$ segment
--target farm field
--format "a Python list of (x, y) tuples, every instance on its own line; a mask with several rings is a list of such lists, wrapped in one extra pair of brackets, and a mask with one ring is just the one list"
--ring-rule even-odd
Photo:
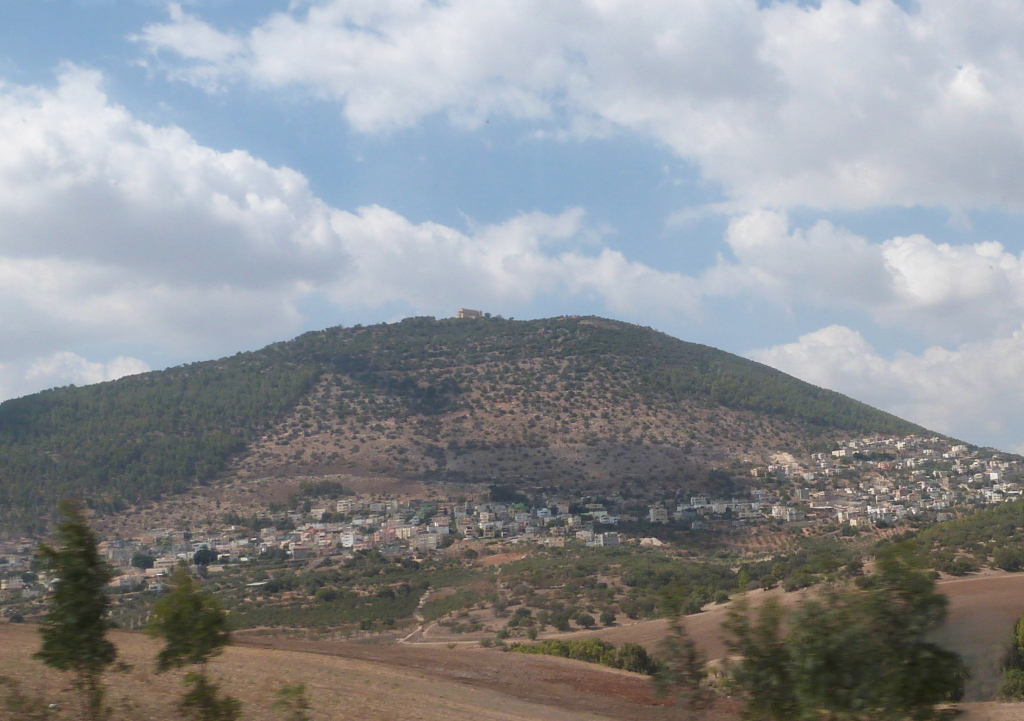
[[(304, 682), (313, 707), (312, 718), (318, 721), (389, 721), (397, 718), (424, 721), (513, 721), (532, 719), (547, 721), (600, 721), (604, 719), (631, 719), (655, 721), (672, 718), (672, 710), (660, 704), (645, 677), (563, 659), (507, 654), (485, 649), (438, 649), (389, 644), (309, 642), (272, 638), (242, 640), (210, 664), (212, 673), (223, 681), (226, 691), (243, 701), (243, 719), (283, 719), (283, 714), (273, 708), (274, 692), (284, 683)], [(141, 633), (112, 632), (112, 638), (132, 668), (127, 673), (108, 675), (109, 703), (115, 708), (115, 719), (149, 719), (160, 721), (178, 718), (173, 707), (180, 692), (180, 673), (154, 674), (152, 665), (159, 645)], [(0, 625), (0, 676), (19, 680), (23, 691), (60, 706), (54, 718), (75, 718), (75, 695), (66, 676), (50, 671), (30, 656), (38, 649), (38, 634), (34, 625)], [(734, 717), (725, 711), (714, 713), (708, 718), (723, 721)]]
[[(604, 719), (662, 720), (674, 715), (653, 693), (646, 677), (565, 659), (504, 653), (463, 644), (453, 648), (436, 644), (307, 641), (274, 636), (239, 635), (236, 645), (212, 663), (213, 674), (223, 680), (227, 691), (242, 700), (245, 719), (273, 719), (281, 714), (273, 707), (274, 693), (283, 683), (305, 682), (313, 708), (312, 718), (327, 721), (411, 719), (422, 721), (515, 721), (526, 718), (547, 721), (600, 721)], [(967, 657), (974, 673), (965, 710), (968, 721), (1007, 721), (1024, 718), (1022, 704), (978, 703), (996, 687), (998, 657), (1015, 618), (1024, 612), (1024, 575), (991, 574), (940, 582), (940, 588), (950, 596), (950, 619), (940, 638)], [(117, 718), (145, 718), (160, 721), (176, 718), (174, 703), (180, 692), (180, 674), (155, 675), (152, 663), (159, 645), (141, 633), (115, 632), (111, 636), (132, 668), (127, 673), (109, 675), (109, 699)], [(73, 718), (75, 698), (66, 677), (47, 669), (30, 657), (39, 645), (35, 626), (8, 623), (0, 627), (0, 675), (20, 681), (23, 690), (60, 706), (53, 718)], [(627, 641), (642, 642), (654, 651), (665, 629), (664, 621), (645, 621), (598, 631), (567, 634), (578, 639), (593, 634), (617, 644)], [(719, 627), (728, 608), (716, 605), (689, 620), (690, 632), (711, 658), (725, 654)], [(738, 715), (725, 701), (707, 716), (708, 721), (732, 721)], [(751, 602), (765, 598), (767, 594), (751, 593)], [(782, 594), (782, 599), (797, 599), (796, 594)]]

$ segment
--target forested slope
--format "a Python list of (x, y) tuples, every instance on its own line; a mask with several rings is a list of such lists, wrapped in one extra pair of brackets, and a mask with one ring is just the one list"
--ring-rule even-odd
[(685, 446), (722, 444), (740, 449), (832, 437), (836, 434), (923, 433), (924, 429), (841, 395), (808, 384), (757, 363), (708, 347), (684, 342), (647, 328), (596, 318), (571, 317), (532, 321), (412, 318), (398, 323), (312, 332), (258, 351), (81, 388), (60, 388), (0, 404), (0, 505), (9, 516), (36, 514), (67, 494), (88, 498), (97, 509), (111, 509), (205, 483), (261, 446), (279, 450), (304, 436), (316, 436), (322, 448), (278, 454), (274, 462), (347, 462), (352, 443), (381, 440), (373, 472), (411, 475), (453, 472), (460, 456), (488, 448), (574, 446), (629, 447), (632, 454), (654, 445), (662, 455), (682, 454)]

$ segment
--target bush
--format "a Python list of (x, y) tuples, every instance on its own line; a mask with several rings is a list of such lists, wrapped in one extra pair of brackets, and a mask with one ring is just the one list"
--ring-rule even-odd
[(312, 708), (305, 694), (306, 688), (304, 683), (298, 683), (293, 685), (285, 684), (275, 694), (274, 708), (280, 709), (286, 714), (285, 721), (310, 721), (310, 716), (305, 712)]
[(1002, 684), (998, 693), (998, 697), (1003, 700), (1014, 701), (1024, 699), (1024, 670), (1014, 668), (1010, 668), (1005, 671)]
[(657, 671), (657, 663), (648, 653), (645, 647), (637, 643), (626, 642), (617, 650), (615, 667), (636, 673), (651, 675)]
[(650, 675), (656, 671), (657, 665), (641, 644), (625, 643), (618, 650), (611, 643), (595, 638), (581, 640), (567, 641), (549, 639), (538, 644), (513, 646), (510, 650), (521, 653), (555, 656), (604, 665), (611, 667)]
[(907, 542), (880, 547), (876, 555), (876, 571), (864, 590), (838, 587), (827, 589), (786, 612), (775, 598), (765, 602), (754, 612), (744, 603), (733, 610), (725, 627), (729, 654), (743, 659), (731, 667), (729, 681), (745, 705), (744, 717), (770, 719), (822, 718), (826, 708), (832, 718), (868, 719), (937, 718), (937, 705), (957, 700), (962, 694), (967, 671), (960, 656), (933, 643), (930, 638), (945, 621), (947, 599), (939, 593), (928, 573), (922, 569), (927, 561)]
[(600, 623), (605, 626), (611, 626), (615, 624), (616, 620), (616, 615), (611, 609), (605, 609), (600, 615)]
[(317, 590), (314, 596), (317, 601), (329, 603), (338, 599), (339, 595), (336, 589), (330, 588), (322, 588)]
[(786, 592), (791, 592), (812, 586), (818, 581), (816, 577), (803, 571), (798, 571), (791, 576), (785, 579), (783, 583), (783, 587)]
[(975, 573), (980, 570), (979, 566), (974, 560), (962, 557), (958, 557), (946, 566), (943, 570), (947, 573), (954, 576), (963, 576), (971, 573)]
[(996, 551), (994, 559), (994, 565), (999, 568), (1008, 572), (1018, 572), (1024, 569), (1024, 554), (1019, 547), (1003, 547)]

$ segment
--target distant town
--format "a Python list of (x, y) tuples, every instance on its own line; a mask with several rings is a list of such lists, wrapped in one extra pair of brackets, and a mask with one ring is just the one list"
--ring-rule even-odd
[[(387, 555), (426, 556), (462, 539), (550, 545), (617, 546), (625, 542), (662, 546), (657, 527), (671, 526), (681, 530), (743, 533), (768, 523), (810, 528), (829, 525), (859, 529), (913, 522), (941, 522), (974, 507), (1021, 499), (1021, 461), (988, 449), (976, 449), (936, 437), (867, 437), (800, 459), (780, 452), (766, 465), (746, 464), (750, 488), (742, 497), (712, 498), (706, 495), (656, 502), (643, 509), (619, 496), (533, 499), (511, 492), (516, 497), (501, 501), (426, 499), (380, 495), (347, 495), (328, 501), (316, 497), (297, 500), (294, 508), (261, 512), (247, 519), (225, 512), (223, 525), (209, 529), (153, 528), (133, 538), (104, 539), (99, 548), (117, 572), (113, 587), (123, 591), (163, 590), (162, 578), (182, 560), (213, 574), (230, 564), (345, 556), (373, 548)], [(33, 599), (52, 589), (53, 580), (32, 571), (37, 539), (23, 538), (0, 543), (0, 600)]]

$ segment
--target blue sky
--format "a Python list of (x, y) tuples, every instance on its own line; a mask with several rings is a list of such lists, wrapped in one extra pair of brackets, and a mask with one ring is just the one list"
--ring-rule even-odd
[(1020, 233), (1024, 196), (1024, 3), (1014, 0), (757, 2), (753, 0), (291, 0), (198, 0), (176, 3), (141, 0), (0, 0), (0, 334), (0, 399), (228, 354), (331, 325), (391, 321), (415, 314), (450, 316), (460, 305), (518, 318), (591, 313), (627, 320), (753, 358), (974, 443), (1024, 451), (1024, 244)]

